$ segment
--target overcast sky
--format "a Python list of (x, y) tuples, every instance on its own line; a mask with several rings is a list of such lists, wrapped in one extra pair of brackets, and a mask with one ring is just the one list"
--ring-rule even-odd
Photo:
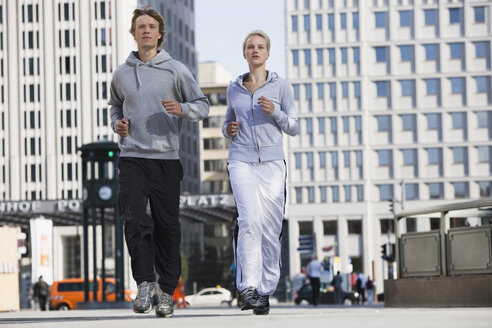
[(270, 58), (267, 62), (266, 69), (275, 71), (285, 78), (285, 13), (284, 0), (195, 0), (195, 24), (196, 46), (199, 62), (208, 61), (217, 61), (227, 68), (232, 74), (236, 76), (248, 71), (248, 66), (242, 54), (242, 43), (245, 37), (251, 30), (260, 29), (266, 32), (271, 40)]

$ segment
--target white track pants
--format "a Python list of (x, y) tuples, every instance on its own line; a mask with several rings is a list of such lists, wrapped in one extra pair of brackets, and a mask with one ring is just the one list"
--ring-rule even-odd
[(280, 276), (281, 232), (285, 201), (286, 166), (283, 160), (258, 163), (250, 163), (238, 161), (229, 161), (228, 167), (232, 189), (234, 194), (238, 212), (238, 228), (237, 245), (234, 249), (237, 263), (237, 287), (240, 292), (248, 287), (255, 287), (260, 295), (271, 295), (276, 289)]

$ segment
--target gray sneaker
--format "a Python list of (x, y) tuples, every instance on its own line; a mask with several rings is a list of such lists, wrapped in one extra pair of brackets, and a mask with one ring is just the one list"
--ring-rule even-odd
[(270, 306), (269, 299), (269, 295), (259, 295), (259, 298), (258, 298), (260, 306), (257, 308), (253, 309), (253, 313), (256, 315), (265, 315), (269, 314)]
[(157, 317), (171, 317), (173, 316), (174, 308), (174, 304), (172, 299), (172, 295), (167, 294), (167, 293), (162, 291), (158, 285), (156, 288), (158, 291), (158, 303), (155, 308)]
[(255, 288), (253, 287), (249, 287), (241, 291), (239, 296), (240, 302), (240, 306), (242, 311), (256, 308), (260, 306), (259, 300), (259, 296)]
[(155, 289), (156, 283), (154, 282), (142, 282), (138, 287), (137, 295), (134, 301), (133, 308), (134, 313), (146, 313), (150, 312), (151, 308), (151, 299), (155, 293)]

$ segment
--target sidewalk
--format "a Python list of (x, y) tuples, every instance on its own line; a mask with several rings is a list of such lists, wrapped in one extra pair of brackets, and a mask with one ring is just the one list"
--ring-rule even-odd
[(243, 327), (256, 327), (273, 328), (277, 327), (314, 328), (329, 328), (333, 327), (342, 328), (376, 328), (389, 327), (393, 328), (422, 327), (437, 328), (492, 327), (492, 308), (449, 308), (439, 309), (419, 308), (401, 309), (377, 307), (344, 307), (322, 306), (317, 307), (286, 305), (282, 304), (272, 308), (269, 316), (254, 316), (251, 311), (242, 312), (234, 307), (212, 308), (176, 309), (174, 318), (155, 318), (153, 311), (146, 315), (135, 314), (130, 310), (86, 310), (41, 312), (27, 311), (0, 313), (0, 328), (9, 327), (17, 327), (21, 328), (34, 327), (38, 328), (87, 327), (96, 328), (101, 327), (134, 328), (173, 327), (180, 328), (197, 327), (201, 328), (224, 327), (230, 328)]

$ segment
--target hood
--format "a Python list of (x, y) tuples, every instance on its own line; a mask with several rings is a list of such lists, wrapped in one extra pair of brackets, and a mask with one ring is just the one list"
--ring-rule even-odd
[(139, 72), (141, 66), (147, 66), (152, 68), (161, 69), (165, 69), (163, 64), (173, 58), (164, 50), (160, 50), (154, 58), (145, 63), (140, 60), (137, 56), (137, 51), (132, 51), (126, 60), (126, 64), (135, 68), (135, 72), (137, 83), (137, 90), (142, 84)]
[[(269, 83), (277, 81), (279, 78), (278, 74), (276, 72), (268, 71), (267, 69), (268, 74), (267, 78), (266, 83)], [(250, 73), (246, 73), (239, 75), (234, 82), (240, 86), (242, 86), (242, 83), (243, 79)]]

